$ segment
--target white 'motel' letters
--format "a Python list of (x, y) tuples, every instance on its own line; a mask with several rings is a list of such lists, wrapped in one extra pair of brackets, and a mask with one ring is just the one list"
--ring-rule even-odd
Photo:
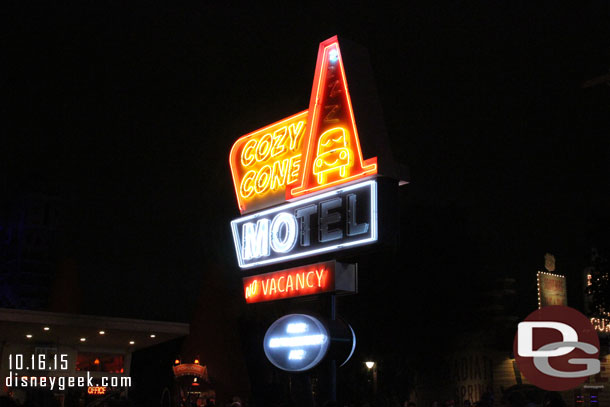
[(269, 247), (269, 219), (260, 219), (255, 224), (251, 222), (245, 223), (242, 228), (242, 255), (244, 259), (249, 260), (254, 258), (258, 258), (262, 256), (267, 256), (270, 254)]
[[(358, 224), (355, 218), (356, 214), (355, 206), (356, 198), (355, 194), (346, 195), (348, 204), (346, 217), (339, 211), (343, 204), (343, 197), (337, 197), (323, 201), (316, 205), (311, 205), (295, 210), (294, 214), (287, 212), (278, 213), (272, 220), (266, 219), (260, 219), (255, 222), (247, 222), (242, 225), (242, 256), (244, 260), (249, 260), (269, 256), (272, 251), (276, 253), (288, 253), (294, 248), (298, 240), (301, 247), (309, 247), (313, 238), (322, 243), (341, 239), (345, 234), (349, 236), (355, 236), (369, 232), (369, 224), (365, 222)], [(317, 215), (318, 225), (318, 236), (311, 236), (311, 219), (312, 215)]]
[[(297, 236), (296, 232), (297, 228), (297, 222), (294, 216), (288, 213), (283, 212), (275, 216), (271, 224), (270, 236), (272, 250), (278, 253), (287, 253), (293, 248), (296, 243)], [(284, 231), (282, 238), (282, 228)]]
[(236, 251), (240, 267), (244, 268), (255, 267), (308, 256), (340, 250), (376, 242), (378, 237), (377, 216), (377, 181), (364, 181), (364, 182), (302, 199), (237, 219), (231, 222)]

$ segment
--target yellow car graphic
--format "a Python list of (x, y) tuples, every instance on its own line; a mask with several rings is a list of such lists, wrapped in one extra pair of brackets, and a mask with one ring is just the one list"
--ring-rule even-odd
[(345, 177), (347, 173), (347, 168), (351, 167), (354, 159), (353, 154), (348, 145), (348, 137), (345, 129), (340, 127), (328, 130), (321, 135), (318, 142), (317, 153), (313, 167), (313, 174), (317, 176), (317, 180), (318, 184), (324, 184), (328, 173), (332, 171), (339, 171), (340, 177)]

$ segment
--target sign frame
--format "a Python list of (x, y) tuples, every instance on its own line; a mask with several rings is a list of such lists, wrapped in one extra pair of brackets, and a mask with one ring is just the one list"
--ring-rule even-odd
[[(374, 179), (341, 187), (292, 202), (258, 212), (232, 220), (231, 225), (235, 249), (240, 269), (249, 269), (277, 263), (283, 263), (302, 258), (309, 257), (321, 254), (343, 250), (354, 247), (375, 243), (379, 240), (378, 209), (378, 182)], [(287, 213), (286, 210), (307, 204), (308, 203), (315, 202), (361, 188), (370, 188), (370, 234), (360, 239), (354, 239), (348, 242), (331, 244), (315, 249), (305, 250), (298, 253), (289, 253), (275, 257), (266, 259), (262, 259), (248, 263), (243, 259), (242, 252), (242, 241), (243, 237), (238, 230), (239, 226), (250, 220), (255, 220), (269, 214), (279, 213)]]
[[(538, 310), (545, 306), (552, 305), (560, 305), (567, 306), (567, 282), (565, 276), (548, 272), (538, 271), (537, 274), (537, 283), (538, 305)], [(560, 294), (555, 294), (554, 297), (563, 297), (561, 303), (557, 304), (549, 304), (547, 297), (551, 297), (549, 293), (545, 293), (546, 286), (550, 280), (557, 281), (562, 281), (563, 285), (563, 290)]]
[[(357, 264), (340, 263), (335, 260), (331, 260), (267, 273), (250, 276), (242, 278), (245, 300), (249, 304), (307, 297), (323, 294), (352, 294), (357, 293)], [(288, 293), (288, 282), (284, 281), (284, 288), (282, 292), (280, 281), (282, 279), (286, 280), (290, 277), (294, 277), (290, 283), (292, 293)], [(322, 277), (317, 270), (327, 271), (322, 285)], [(299, 281), (298, 274), (301, 274), (301, 289), (299, 289)], [(273, 280), (273, 286), (270, 279), (277, 279), (277, 283)], [(266, 280), (267, 286), (262, 282)], [(273, 298), (266, 297), (273, 296)]]

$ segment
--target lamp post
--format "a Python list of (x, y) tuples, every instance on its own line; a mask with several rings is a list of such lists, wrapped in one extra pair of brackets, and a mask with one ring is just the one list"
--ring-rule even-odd
[(366, 361), (365, 364), (368, 370), (371, 371), (372, 369), (373, 381), (373, 393), (376, 394), (377, 392), (377, 365), (375, 362), (371, 361)]

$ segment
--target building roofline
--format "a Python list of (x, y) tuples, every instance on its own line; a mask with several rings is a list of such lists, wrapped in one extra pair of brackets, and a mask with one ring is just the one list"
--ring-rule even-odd
[(93, 315), (75, 314), (28, 310), (0, 308), (0, 321), (9, 322), (14, 322), (61, 326), (72, 326), (91, 327), (100, 329), (117, 330), (142, 331), (154, 331), (158, 333), (163, 333), (179, 335), (188, 335), (190, 331), (190, 325), (187, 323), (160, 321), (111, 317)]

